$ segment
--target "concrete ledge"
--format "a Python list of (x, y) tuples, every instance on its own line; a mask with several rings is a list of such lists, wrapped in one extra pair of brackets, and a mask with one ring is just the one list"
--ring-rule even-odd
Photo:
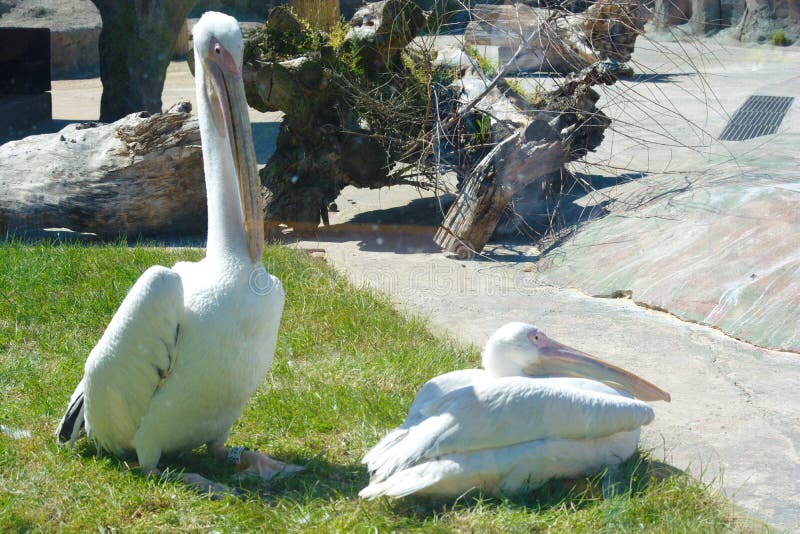
[(73, 28), (51, 31), (51, 77), (56, 78), (65, 78), (95, 76), (99, 75), (99, 56), (98, 43), (101, 27)]

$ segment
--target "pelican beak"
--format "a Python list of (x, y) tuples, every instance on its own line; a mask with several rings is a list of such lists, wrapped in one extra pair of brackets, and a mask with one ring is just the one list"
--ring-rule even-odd
[(253, 140), (241, 70), (230, 57), (223, 59), (229, 59), (216, 68), (210, 69), (226, 127), (232, 156), (236, 171), (248, 249), (252, 261), (261, 263), (264, 239), (263, 213), (261, 191)]
[(653, 384), (634, 374), (587, 354), (562, 344), (549, 338), (540, 332), (531, 332), (529, 336), (531, 343), (538, 348), (539, 358), (533, 363), (522, 370), (530, 376), (562, 376), (594, 379), (626, 391), (635, 397), (646, 401), (671, 400), (670, 395)]

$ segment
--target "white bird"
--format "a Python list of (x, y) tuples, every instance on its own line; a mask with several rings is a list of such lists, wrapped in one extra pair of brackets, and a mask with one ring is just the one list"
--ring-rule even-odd
[(652, 384), (628, 372), (552, 340), (533, 325), (522, 323), (510, 323), (497, 330), (487, 342), (482, 359), (483, 369), (461, 370), (441, 375), (424, 384), (414, 400), (404, 423), (385, 437), (362, 458), (370, 473), (370, 484), (358, 494), (365, 499), (381, 496), (401, 497), (413, 494), (440, 497), (455, 497), (478, 487), (491, 494), (511, 493), (524, 489), (534, 489), (550, 479), (579, 477), (596, 473), (604, 467), (614, 468), (635, 452), (641, 427), (654, 418), (652, 407), (632, 396), (649, 401), (670, 399), (668, 394)]
[[(241, 447), (226, 448), (225, 443), (247, 400), (264, 380), (274, 356), (285, 295), (280, 280), (266, 272), (262, 263), (263, 227), (260, 187), (242, 77), (243, 40), (237, 20), (222, 13), (206, 12), (193, 29), (198, 110), (208, 202), (208, 229), (206, 257), (197, 263), (179, 262), (171, 268), (151, 266), (131, 288), (86, 362), (83, 379), (76, 388), (57, 433), (60, 441), (72, 443), (85, 432), (98, 446), (120, 457), (134, 452), (144, 473), (156, 473), (161, 454), (190, 449), (205, 444), (212, 455), (267, 478), (301, 469)], [(217, 487), (198, 475), (186, 474), (184, 480), (203, 489)]]

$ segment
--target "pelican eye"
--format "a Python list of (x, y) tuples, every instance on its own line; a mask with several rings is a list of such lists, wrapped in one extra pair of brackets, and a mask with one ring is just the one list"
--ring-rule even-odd
[(216, 45), (214, 49), (215, 53), (219, 55), (220, 53), (221, 55), (221, 47), (218, 45)]

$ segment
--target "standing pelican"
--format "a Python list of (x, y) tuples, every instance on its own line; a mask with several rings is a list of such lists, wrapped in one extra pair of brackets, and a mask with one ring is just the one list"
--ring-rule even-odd
[(569, 478), (593, 474), (606, 466), (613, 468), (632, 455), (638, 442), (640, 427), (649, 423), (655, 415), (649, 405), (632, 397), (648, 400), (671, 400), (667, 393), (637, 376), (554, 341), (531, 324), (511, 323), (502, 327), (491, 336), (484, 350), (482, 361), (484, 369), (461, 370), (441, 375), (426, 383), (417, 395), (403, 424), (391, 432), (366, 454), (363, 460), (370, 472), (370, 484), (358, 494), (366, 499), (383, 495), (400, 497), (412, 494), (453, 497), (477, 487), (494, 494), (534, 488), (553, 478)]
[[(87, 359), (84, 372), (58, 430), (59, 441), (72, 443), (84, 433), (102, 448), (120, 456), (135, 452), (143, 472), (155, 474), (162, 453), (191, 449), (205, 443), (212, 455), (266, 478), (300, 469), (241, 447), (226, 448), (225, 443), (248, 398), (262, 382), (273, 360), (285, 294), (279, 280), (266, 272), (262, 263), (263, 227), (256, 162), (242, 78), (243, 39), (235, 18), (211, 12), (204, 14), (193, 30), (195, 56), (197, 101), (208, 202), (207, 256), (200, 262), (179, 262), (170, 269), (153, 265), (136, 281)], [(197, 475), (185, 474), (184, 480), (203, 489), (217, 486)]]

